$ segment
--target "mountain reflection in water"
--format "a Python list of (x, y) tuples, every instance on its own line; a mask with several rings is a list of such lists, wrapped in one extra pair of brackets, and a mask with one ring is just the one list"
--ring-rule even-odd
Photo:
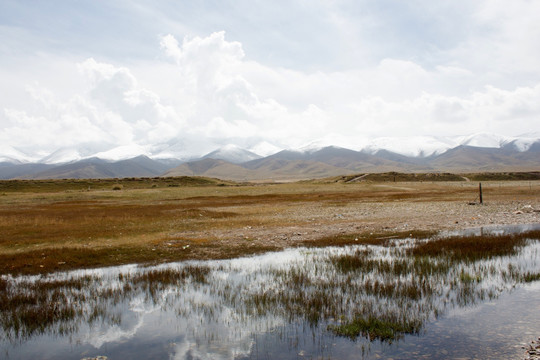
[[(540, 334), (540, 325), (526, 318), (540, 309), (539, 226), (484, 229), (482, 233), (450, 234), (432, 239), (380, 239), (379, 244), (324, 248), (300, 248), (253, 257), (222, 261), (208, 261), (173, 263), (152, 267), (126, 266), (29, 277), (2, 277), (0, 281), (0, 344), (3, 357), (17, 359), (44, 358), (80, 358), (101, 355), (111, 358), (237, 359), (278, 358), (368, 358), (396, 353), (409, 358), (445, 358), (449, 351), (459, 351), (455, 356), (475, 356), (489, 343), (493, 351), (480, 358), (504, 359), (519, 353), (519, 342), (535, 339)], [(489, 312), (496, 306), (508, 306), (504, 314)], [(492, 330), (505, 326), (505, 335), (497, 337)], [(446, 350), (444, 341), (453, 342), (450, 350)], [(516, 336), (509, 336), (515, 328)], [(487, 339), (481, 334), (492, 334)]]

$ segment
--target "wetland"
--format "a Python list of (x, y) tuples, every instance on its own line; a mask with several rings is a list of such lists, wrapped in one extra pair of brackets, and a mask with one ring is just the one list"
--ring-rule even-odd
[[(188, 261), (149, 266), (132, 265), (29, 276), (4, 276), (1, 281), (2, 294), (1, 305), (2, 352), (9, 359), (108, 357), (197, 359), (332, 358), (406, 358), (448, 358), (448, 354), (462, 358), (502, 359), (515, 358), (522, 351), (518, 346), (522, 336), (540, 331), (533, 314), (540, 308), (540, 225), (530, 225), (517, 228), (495, 227), (484, 229), (483, 235), (436, 236), (428, 239), (406, 238), (380, 240), (378, 244), (364, 244), (339, 247), (299, 248), (230, 260)], [(477, 245), (463, 247), (464, 242)]]

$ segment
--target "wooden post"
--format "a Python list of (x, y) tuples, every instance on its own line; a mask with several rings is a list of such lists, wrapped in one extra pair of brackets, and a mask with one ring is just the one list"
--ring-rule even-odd
[(482, 204), (483, 204), (482, 190), (482, 186), (480, 182), (479, 185), (479, 203)]

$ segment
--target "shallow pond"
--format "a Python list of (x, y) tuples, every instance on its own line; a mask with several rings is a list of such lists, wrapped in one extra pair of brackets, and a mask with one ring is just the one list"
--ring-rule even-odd
[[(537, 315), (540, 311), (540, 242), (537, 232), (539, 225), (516, 227), (496, 227), (450, 234), (434, 239), (386, 239), (378, 244), (323, 248), (300, 248), (252, 257), (221, 261), (171, 263), (153, 267), (126, 266), (29, 277), (3, 277), (0, 283), (1, 299), (0, 357), (10, 359), (81, 359), (87, 357), (106, 356), (110, 359), (271, 359), (333, 358), (338, 359), (518, 359), (523, 357), (522, 344), (538, 338), (540, 331)], [(529, 230), (528, 236), (510, 236), (504, 244), (501, 240), (507, 233), (518, 234)], [(465, 251), (462, 240), (476, 245)]]

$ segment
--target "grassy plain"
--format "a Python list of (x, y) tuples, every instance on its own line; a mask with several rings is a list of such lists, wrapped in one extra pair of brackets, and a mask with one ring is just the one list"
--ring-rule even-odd
[[(395, 182), (393, 174), (377, 181), (343, 181), (338, 178), (328, 180), (275, 184), (239, 184), (204, 178), (168, 178), (105, 180), (0, 181), (0, 273), (32, 274), (86, 267), (92, 267), (133, 263), (153, 263), (189, 259), (209, 259), (228, 258), (297, 246), (314, 246), (365, 242), (398, 236), (416, 231), (430, 231), (491, 224), (540, 222), (536, 209), (540, 208), (540, 180), (483, 181), (485, 207), (467, 205), (478, 197), (478, 183), (462, 178), (453, 181), (401, 179)], [(524, 206), (531, 211), (519, 211)]]

